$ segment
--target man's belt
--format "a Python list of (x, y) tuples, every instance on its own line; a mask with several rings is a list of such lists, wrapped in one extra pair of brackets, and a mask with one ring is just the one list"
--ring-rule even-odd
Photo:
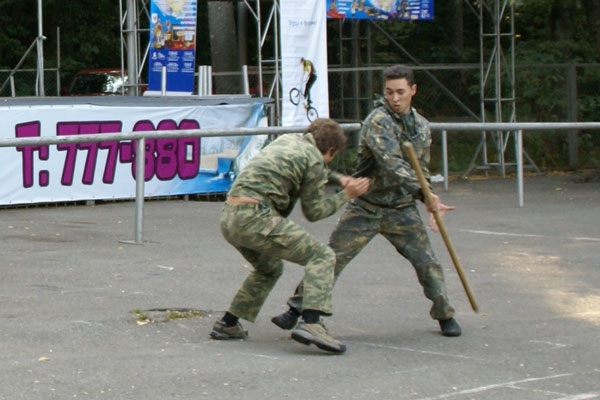
[(368, 211), (373, 213), (377, 212), (380, 208), (389, 209), (400, 209), (415, 203), (412, 196), (406, 196), (406, 201), (398, 205), (389, 206), (387, 205), (377, 205), (369, 202), (360, 198), (353, 198), (350, 202), (367, 210)]
[(271, 207), (266, 202), (249, 197), (245, 196), (227, 196), (226, 203), (231, 206), (239, 206), (247, 204), (259, 205), (260, 210), (264, 211), (268, 211)]
[(355, 198), (351, 200), (351, 204), (352, 203), (365, 209), (373, 213), (377, 212), (380, 207), (376, 205), (359, 198)]
[(226, 203), (229, 205), (234, 206), (238, 206), (244, 204), (259, 204), (259, 200), (254, 199), (254, 198), (243, 196), (227, 196)]

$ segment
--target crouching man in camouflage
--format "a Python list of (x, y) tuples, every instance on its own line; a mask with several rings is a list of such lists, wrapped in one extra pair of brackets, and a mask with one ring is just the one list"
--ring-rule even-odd
[[(214, 339), (243, 339), (248, 335), (239, 322), (240, 318), (254, 322), (267, 297), (283, 272), (283, 259), (304, 266), (304, 297), (297, 310), (302, 319), (291, 333), (293, 339), (304, 344), (314, 344), (323, 350), (340, 353), (345, 351), (346, 347), (330, 335), (321, 321), (321, 315), (331, 315), (335, 259), (334, 252), (326, 245), (315, 239), (300, 226), (287, 218), (299, 198), (304, 216), (310, 221), (318, 221), (333, 214), (348, 201), (367, 192), (370, 182), (369, 178), (354, 178), (327, 171), (326, 166), (345, 145), (346, 137), (340, 126), (334, 120), (321, 118), (314, 121), (301, 136), (294, 134), (282, 135), (267, 146), (251, 160), (238, 176), (229, 192), (220, 219), (222, 233), (226, 240), (236, 248), (251, 265), (253, 269), (240, 287), (223, 318), (215, 323), (210, 335)], [(325, 185), (329, 179), (341, 184), (343, 190), (328, 198), (324, 198)]]
[[(330, 237), (329, 244), (336, 254), (335, 278), (339, 276), (348, 263), (378, 234), (384, 236), (404, 258), (412, 264), (425, 295), (432, 303), (429, 315), (439, 323), (442, 336), (461, 336), (461, 329), (454, 317), (455, 312), (448, 299), (442, 267), (434, 253), (424, 224), (417, 209), (416, 200), (423, 201), (423, 194), (411, 164), (403, 153), (402, 143), (407, 141), (412, 144), (419, 159), (424, 176), (429, 179), (429, 169), (431, 137), (428, 121), (410, 105), (417, 89), (412, 70), (404, 65), (396, 65), (384, 69), (384, 96), (375, 102), (375, 107), (366, 119), (361, 130), (357, 167), (354, 176), (370, 177), (372, 184), (368, 193), (350, 202)], [(272, 322), (283, 329), (292, 329), (298, 317), (298, 305), (302, 300), (302, 282), (288, 302), (289, 310), (272, 318)], [(429, 212), (439, 211), (440, 215), (455, 208), (443, 204), (438, 196), (432, 193), (435, 202), (427, 208)]]

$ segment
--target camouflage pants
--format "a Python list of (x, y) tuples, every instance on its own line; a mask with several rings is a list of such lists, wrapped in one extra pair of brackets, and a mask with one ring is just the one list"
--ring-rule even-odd
[[(335, 276), (336, 280), (349, 262), (367, 245), (376, 234), (380, 233), (390, 242), (403, 257), (410, 261), (423, 288), (425, 296), (433, 302), (430, 314), (433, 319), (448, 319), (453, 317), (455, 311), (450, 305), (447, 297), (443, 272), (442, 268), (434, 253), (423, 221), (415, 204), (396, 209), (378, 207), (374, 210), (368, 210), (350, 201), (330, 237), (329, 244), (336, 254)], [(294, 295), (288, 300), (288, 305), (295, 308), (300, 304), (303, 292), (303, 283), (301, 282)]]
[(261, 202), (261, 205), (247, 204), (236, 206), (224, 205), (220, 218), (221, 230), (225, 239), (236, 248), (251, 265), (253, 269), (244, 281), (230, 304), (228, 311), (240, 318), (254, 322), (267, 297), (283, 272), (283, 259), (305, 267), (304, 281), (304, 297), (297, 309), (310, 309), (319, 311), (324, 315), (330, 315), (332, 307), (331, 293), (333, 288), (335, 257), (334, 252), (326, 245), (314, 238), (296, 223), (280, 215)]

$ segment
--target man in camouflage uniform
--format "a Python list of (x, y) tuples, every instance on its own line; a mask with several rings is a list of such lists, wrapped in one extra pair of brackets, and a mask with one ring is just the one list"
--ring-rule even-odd
[[(305, 266), (303, 300), (296, 306), (303, 319), (292, 332), (292, 338), (304, 344), (314, 344), (323, 350), (340, 353), (345, 351), (346, 347), (330, 335), (320, 320), (321, 315), (332, 315), (331, 295), (334, 277), (335, 254), (329, 247), (315, 239), (300, 226), (287, 218), (300, 199), (303, 214), (310, 221), (317, 221), (332, 215), (349, 200), (365, 193), (369, 187), (369, 179), (344, 176), (333, 172), (328, 175), (326, 166), (345, 145), (346, 137), (340, 126), (334, 120), (321, 118), (314, 121), (305, 131), (303, 135), (289, 134), (280, 136), (253, 158), (238, 176), (229, 192), (220, 219), (222, 234), (243, 256), (254, 268), (242, 284), (222, 319), (216, 322), (210, 334), (213, 339), (243, 339), (248, 335), (239, 322), (239, 318), (253, 322), (270, 292), (283, 272), (283, 259)], [(341, 184), (343, 190), (328, 198), (324, 198), (325, 185), (329, 179)]]
[[(384, 97), (375, 102), (375, 108), (366, 119), (361, 130), (356, 176), (370, 177), (372, 185), (369, 192), (350, 202), (330, 238), (329, 244), (336, 254), (335, 279), (345, 267), (369, 242), (378, 233), (382, 234), (396, 249), (403, 256), (411, 262), (426, 297), (433, 302), (430, 312), (431, 317), (439, 321), (443, 336), (459, 336), (462, 330), (454, 318), (454, 310), (448, 301), (442, 267), (434, 253), (424, 224), (417, 209), (416, 200), (424, 201), (424, 197), (413, 169), (403, 153), (402, 144), (406, 141), (411, 142), (420, 161), (424, 176), (429, 180), (429, 170), (431, 136), (428, 121), (411, 106), (416, 87), (412, 69), (397, 64), (384, 70)], [(302, 282), (288, 302), (290, 309), (282, 314), (272, 318), (272, 322), (284, 329), (291, 329), (298, 317), (298, 305), (302, 300), (303, 289)], [(454, 208), (441, 203), (440, 198), (432, 193), (434, 201), (428, 208), (429, 212), (437, 211), (441, 214)]]

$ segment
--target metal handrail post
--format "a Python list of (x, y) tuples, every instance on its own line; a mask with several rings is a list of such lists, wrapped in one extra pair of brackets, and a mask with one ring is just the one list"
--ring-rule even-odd
[(516, 133), (515, 143), (517, 175), (517, 181), (518, 203), (519, 207), (523, 207), (524, 203), (523, 196), (524, 187), (523, 178), (523, 153), (522, 136), (523, 130), (517, 130)]
[(166, 66), (163, 66), (161, 70), (161, 94), (162, 96), (166, 96), (167, 94), (167, 70)]
[(143, 244), (143, 221), (144, 199), (145, 173), (145, 138), (143, 136), (137, 139), (136, 145), (135, 166), (136, 170), (135, 175), (136, 188), (135, 201), (135, 212), (134, 235), (134, 240), (120, 240), (121, 243), (130, 244)]
[(136, 192), (135, 235), (135, 244), (143, 244), (143, 219), (144, 197), (145, 173), (145, 140), (142, 136), (137, 142), (136, 163)]
[[(100, 142), (109, 141), (130, 141), (137, 140), (136, 177), (136, 204), (135, 243), (142, 243), (145, 172), (145, 139), (157, 139), (165, 137), (220, 137), (254, 135), (264, 135), (275, 136), (281, 134), (302, 132), (307, 126), (271, 126), (267, 127), (224, 129), (195, 129), (121, 132), (117, 133), (69, 135), (14, 138), (0, 138), (0, 148), (19, 146), (33, 146)], [(433, 131), (442, 131), (444, 166), (444, 190), (448, 190), (447, 132), (458, 131), (507, 130), (515, 130), (515, 148), (518, 179), (518, 193), (519, 207), (523, 207), (524, 203), (523, 198), (523, 157), (527, 155), (523, 150), (523, 132), (527, 130), (567, 129), (590, 130), (600, 130), (600, 122), (579, 122), (575, 123), (431, 123), (429, 128)], [(341, 124), (343, 131), (353, 131), (361, 129), (360, 123)], [(273, 111), (270, 115), (271, 123), (273, 119)]]
[(443, 129), (442, 134), (442, 148), (443, 168), (443, 172), (444, 182), (443, 186), (445, 191), (447, 192), (449, 188), (448, 179), (449, 179), (448, 174), (449, 176), (448, 167), (448, 159), (447, 136), (447, 131)]

